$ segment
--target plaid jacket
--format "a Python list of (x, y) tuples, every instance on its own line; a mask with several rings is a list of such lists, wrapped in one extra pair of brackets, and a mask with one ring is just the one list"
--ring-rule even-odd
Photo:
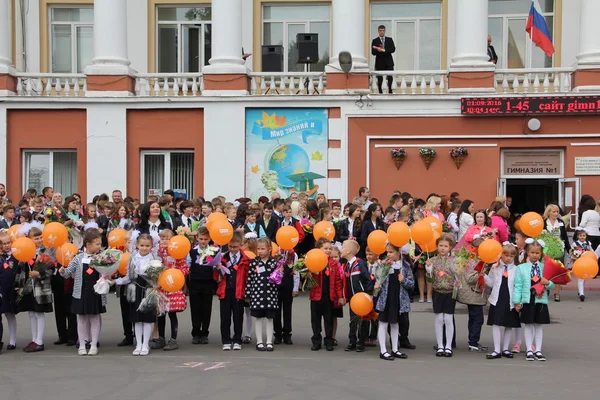
[(15, 279), (15, 288), (24, 288), (28, 285), (33, 285), (33, 294), (35, 299), (38, 304), (51, 304), (53, 301), (53, 297), (51, 285), (51, 277), (56, 269), (50, 268), (45, 271), (39, 276), (35, 278), (29, 277), (30, 267), (29, 263), (25, 262), (20, 262), (17, 267)]

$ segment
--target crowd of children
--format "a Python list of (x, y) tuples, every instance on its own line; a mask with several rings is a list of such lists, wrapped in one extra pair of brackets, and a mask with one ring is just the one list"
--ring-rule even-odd
[[(78, 345), (78, 355), (97, 355), (102, 323), (101, 315), (106, 312), (107, 296), (96, 292), (94, 286), (102, 277), (89, 263), (106, 245), (108, 231), (120, 227), (130, 231), (133, 248), (125, 274), (107, 280), (119, 297), (125, 339), (118, 346), (134, 346), (133, 355), (144, 356), (157, 349), (169, 351), (178, 349), (178, 313), (191, 309), (192, 344), (208, 344), (214, 295), (219, 302), (221, 344), (224, 351), (238, 351), (251, 342), (252, 326), (256, 350), (272, 352), (278, 344), (292, 345), (292, 305), (301, 288), (299, 257), (312, 248), (322, 249), (328, 257), (326, 268), (303, 279), (310, 281), (311, 350), (333, 351), (338, 344), (338, 318), (343, 318), (345, 305), (358, 293), (373, 295), (373, 313), (362, 319), (350, 307), (347, 351), (365, 352), (366, 348), (379, 345), (380, 359), (388, 361), (409, 357), (399, 349), (415, 349), (409, 338), (412, 295), (418, 287), (419, 301), (432, 303), (435, 321), (436, 357), (452, 357), (455, 344), (455, 303), (467, 304), (469, 312), (469, 351), (486, 352), (488, 348), (479, 344), (484, 317), (484, 305), (490, 304), (487, 322), (493, 332), (493, 351), (487, 354), (487, 359), (512, 358), (521, 346), (521, 323), (526, 345), (526, 360), (546, 360), (542, 351), (543, 325), (550, 323), (547, 294), (555, 285), (543, 277), (543, 242), (515, 232), (515, 244), (503, 243), (501, 260), (487, 268), (482, 262), (465, 263), (458, 255), (457, 240), (460, 234), (463, 208), (458, 197), (446, 200), (434, 195), (425, 202), (413, 199), (409, 194), (394, 193), (388, 208), (360, 197), (344, 207), (336, 202), (329, 204), (323, 196), (314, 201), (301, 192), (287, 199), (259, 199), (258, 205), (244, 198), (230, 204), (220, 197), (212, 201), (149, 197), (145, 204), (122, 198), (115, 205), (105, 195), (82, 207), (78, 195), (69, 196), (62, 207), (55, 194), (51, 197), (33, 196), (19, 203), (19, 220), (12, 205), (3, 206), (4, 230), (0, 230), (0, 312), (6, 318), (9, 334), (6, 350), (16, 350), (17, 313), (28, 312), (31, 328), (31, 342), (23, 349), (26, 353), (44, 351), (45, 315), (55, 310), (59, 339), (55, 344)], [(435, 251), (428, 253), (411, 241), (401, 248), (388, 243), (384, 254), (378, 256), (367, 247), (367, 236), (374, 230), (385, 230), (393, 221), (412, 223), (430, 215), (445, 221), (444, 207), (450, 212), (449, 232), (437, 238)], [(43, 220), (64, 210), (64, 224), (81, 235), (81, 252), (67, 265), (40, 270), (34, 267), (46, 250), (42, 243)], [(186, 278), (185, 288), (172, 294), (162, 291), (166, 306), (159, 311), (140, 306), (153, 289), (146, 272), (156, 262), (168, 268), (178, 268)], [(495, 240), (495, 230), (490, 229), (486, 212), (470, 210), (472, 223), (463, 233), (468, 239), (464, 246), (473, 256), (483, 240)], [(223, 212), (236, 231), (226, 246), (215, 246), (204, 223), (212, 212)], [(32, 238), (37, 247), (37, 256), (28, 262), (19, 262), (11, 255), (11, 238), (7, 229), (20, 222), (19, 234)], [(167, 250), (169, 240), (178, 233), (190, 236), (194, 243), (187, 259), (175, 260)], [(292, 226), (298, 231), (300, 243), (294, 251), (277, 250), (274, 244), (279, 227)], [(331, 221), (337, 230), (334, 240), (312, 239), (312, 227), (319, 221)], [(585, 250), (592, 249), (584, 230), (577, 230), (574, 246)], [(540, 296), (531, 289), (537, 284), (546, 286)], [(581, 280), (577, 285), (583, 302), (585, 288)], [(167, 316), (171, 327), (169, 340), (166, 335)], [(3, 326), (0, 322), (0, 352), (2, 348)]]

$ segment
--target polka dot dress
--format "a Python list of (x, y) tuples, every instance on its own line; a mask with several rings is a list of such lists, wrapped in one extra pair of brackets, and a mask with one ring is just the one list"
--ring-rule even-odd
[(269, 277), (277, 267), (276, 262), (273, 258), (269, 258), (266, 262), (261, 261), (257, 256), (250, 263), (249, 273), (247, 282), (246, 293), (246, 297), (250, 299), (250, 310), (274, 310), (278, 309), (278, 286), (269, 282)]

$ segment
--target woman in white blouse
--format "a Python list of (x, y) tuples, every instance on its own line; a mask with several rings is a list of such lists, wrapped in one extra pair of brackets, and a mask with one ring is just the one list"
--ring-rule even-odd
[(583, 212), (579, 226), (585, 229), (585, 230), (588, 235), (588, 239), (591, 243), (594, 250), (600, 245), (600, 201), (597, 201), (595, 209)]
[(461, 240), (470, 226), (474, 224), (475, 220), (474, 221), (473, 214), (475, 210), (473, 201), (469, 200), (463, 201), (460, 209), (458, 213), (458, 226), (459, 224), (458, 240)]

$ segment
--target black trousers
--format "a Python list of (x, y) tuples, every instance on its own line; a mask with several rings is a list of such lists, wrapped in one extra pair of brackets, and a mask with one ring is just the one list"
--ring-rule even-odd
[(71, 312), (72, 293), (65, 294), (64, 290), (64, 278), (58, 274), (51, 277), (51, 285), (53, 293), (55, 321), (59, 340), (66, 341), (77, 341), (77, 324), (76, 315)]
[(364, 346), (366, 340), (369, 336), (369, 331), (370, 321), (364, 321), (350, 310), (350, 319), (349, 328), (350, 328), (348, 337), (350, 345), (360, 345)]
[(468, 305), (468, 312), (469, 316), (468, 321), (468, 337), (469, 345), (474, 346), (479, 345), (480, 336), (482, 327), (484, 322), (484, 313), (482, 305)]
[(130, 310), (131, 306), (127, 300), (126, 292), (128, 288), (125, 286), (121, 286), (116, 289), (119, 291), (119, 297), (121, 313), (123, 331), (125, 338), (129, 340), (133, 340), (134, 335), (133, 330), (133, 325), (130, 318)]
[[(235, 293), (235, 289), (227, 289), (224, 298), (220, 300), (220, 326), (222, 342), (224, 344), (242, 344), (242, 333), (244, 313), (244, 301), (236, 299)], [(233, 319), (233, 338), (231, 335), (231, 322)]]
[(207, 281), (193, 280), (189, 279), (189, 299), (192, 324), (192, 337), (208, 337), (211, 318), (213, 296), (215, 281)]
[(276, 316), (274, 319), (274, 337), (281, 339), (285, 337), (291, 337), (292, 331), (292, 321), (293, 287), (280, 287), (279, 290), (278, 301), (279, 307), (276, 311)]
[(311, 324), (313, 335), (311, 339), (313, 344), (320, 346), (322, 341), (322, 319), (325, 332), (324, 342), (325, 346), (333, 346), (333, 331), (334, 317), (333, 312), (334, 306), (333, 302), (329, 299), (328, 294), (323, 294), (321, 301), (311, 301), (310, 307), (311, 313)]
[[(378, 75), (377, 78), (377, 85), (379, 93), (381, 94), (383, 93), (382, 86), (383, 80), (383, 76)], [(392, 86), (393, 78), (390, 74), (389, 76), (388, 74), (387, 79), (388, 93), (392, 93)], [(389, 70), (393, 72), (393, 68)]]
[(409, 330), (410, 326), (409, 313), (401, 313), (399, 316), (398, 322), (399, 326), (399, 337), (400, 343), (409, 341), (408, 340)]

